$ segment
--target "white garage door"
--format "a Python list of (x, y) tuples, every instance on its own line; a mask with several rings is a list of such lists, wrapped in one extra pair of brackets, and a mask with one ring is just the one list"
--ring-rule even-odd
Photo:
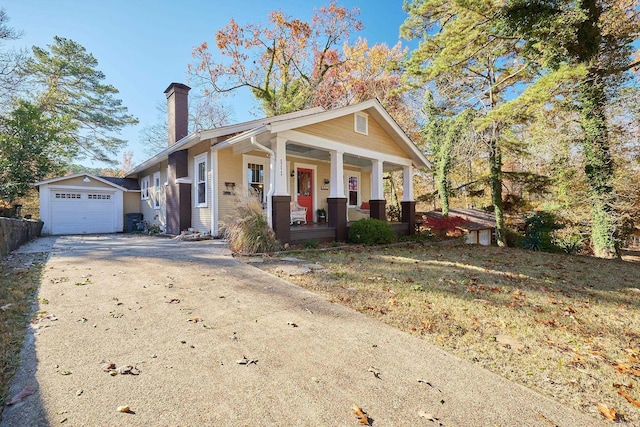
[(101, 233), (116, 233), (116, 219), (115, 198), (113, 192), (88, 191), (67, 191), (51, 190), (51, 234), (78, 234)]

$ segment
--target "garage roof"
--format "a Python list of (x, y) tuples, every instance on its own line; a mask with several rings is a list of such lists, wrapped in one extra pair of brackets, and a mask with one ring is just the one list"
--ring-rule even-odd
[(42, 185), (54, 183), (63, 181), (79, 177), (84, 177), (88, 179), (93, 179), (123, 191), (140, 191), (139, 185), (136, 179), (128, 178), (104, 177), (83, 173), (78, 173), (76, 174), (53, 178), (35, 183), (32, 185), (38, 187)]

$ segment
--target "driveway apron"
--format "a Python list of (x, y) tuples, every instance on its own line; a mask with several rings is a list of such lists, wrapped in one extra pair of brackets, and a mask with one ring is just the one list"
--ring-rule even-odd
[(350, 426), (363, 425), (352, 409), (354, 404), (363, 410), (373, 426), (594, 426), (602, 422), (594, 416), (583, 414), (453, 356), (410, 335), (394, 329), (234, 259), (220, 241), (182, 242), (169, 239), (116, 235), (56, 238), (46, 266), (39, 294), (39, 312), (28, 331), (20, 369), (14, 381), (10, 398), (26, 388), (35, 392), (17, 404), (5, 408), (0, 426)]

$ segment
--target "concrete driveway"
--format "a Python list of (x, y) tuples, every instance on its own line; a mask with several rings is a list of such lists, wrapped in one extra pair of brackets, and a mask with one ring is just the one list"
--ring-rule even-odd
[[(221, 241), (185, 242), (136, 236), (101, 236), (49, 238), (53, 245), (40, 290), (39, 320), (30, 325), (21, 368), (12, 387), (12, 397), (26, 386), (36, 393), (5, 409), (0, 426), (175, 426), (361, 426), (351, 409), (354, 403), (366, 411), (373, 426), (598, 426), (601, 420), (567, 408), (547, 398), (479, 368), (415, 338), (233, 259)], [(129, 406), (129, 413), (117, 412), (119, 406)]]

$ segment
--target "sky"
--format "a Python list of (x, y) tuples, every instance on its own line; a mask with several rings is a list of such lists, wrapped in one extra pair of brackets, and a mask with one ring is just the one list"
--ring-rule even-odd
[[(133, 163), (140, 163), (148, 157), (140, 141), (140, 130), (162, 120), (156, 106), (166, 101), (164, 91), (171, 82), (187, 83), (187, 66), (191, 61), (192, 48), (207, 40), (212, 47), (216, 31), (228, 23), (232, 17), (241, 25), (252, 23), (267, 23), (267, 12), (278, 9), (291, 16), (309, 20), (314, 9), (328, 4), (328, 0), (277, 0), (273, 1), (257, 0), (108, 0), (3, 0), (1, 6), (10, 18), (9, 26), (24, 33), (23, 37), (15, 41), (6, 43), (4, 47), (27, 48), (34, 46), (45, 47), (52, 44), (54, 36), (66, 37), (80, 44), (98, 60), (98, 69), (106, 75), (105, 83), (115, 86), (120, 92), (118, 96), (131, 113), (141, 121), (138, 125), (125, 128), (120, 136), (129, 142), (126, 151), (134, 152)], [(370, 44), (383, 43), (393, 46), (399, 41), (399, 28), (407, 16), (402, 9), (403, 0), (340, 0), (338, 4), (350, 8), (359, 7), (364, 30), (351, 36), (367, 38)], [(224, 102), (233, 108), (232, 123), (254, 119), (255, 105), (251, 96), (246, 94), (233, 97)], [(81, 162), (94, 167), (105, 165)], [(403, 45), (408, 46), (408, 42), (402, 39)]]

